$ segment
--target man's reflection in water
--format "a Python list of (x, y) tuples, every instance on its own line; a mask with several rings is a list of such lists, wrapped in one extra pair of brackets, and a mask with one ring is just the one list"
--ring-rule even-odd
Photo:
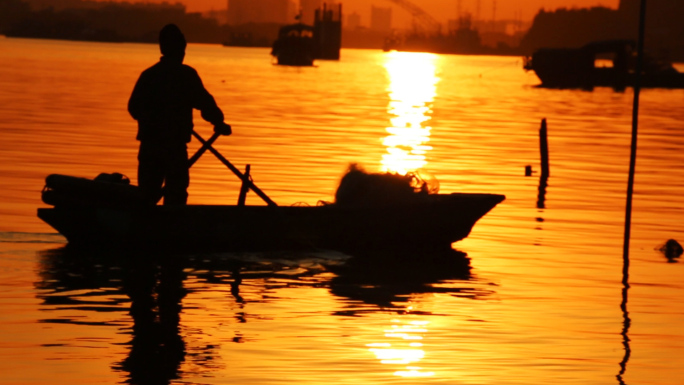
[[(205, 282), (219, 285), (230, 284), (231, 293), (240, 309), (235, 315), (238, 323), (248, 322), (243, 308), (245, 301), (240, 294), (240, 286), (245, 278), (241, 273), (243, 269), (254, 271), (264, 267), (260, 261), (247, 269), (243, 263), (231, 258), (196, 258), (185, 255), (164, 255), (84, 250), (68, 248), (60, 248), (43, 252), (39, 262), (39, 279), (35, 284), (38, 290), (37, 295), (46, 309), (65, 312), (61, 317), (40, 320), (40, 322), (79, 325), (106, 325), (118, 330), (121, 326), (120, 312), (127, 312), (132, 315), (133, 325), (125, 328), (122, 332), (131, 334), (132, 338), (126, 345), (128, 353), (126, 358), (113, 363), (112, 368), (127, 377), (126, 384), (168, 384), (185, 376), (214, 371), (217, 365), (219, 346), (213, 341), (207, 344), (186, 344), (180, 332), (181, 303), (188, 292), (184, 287), (183, 281), (190, 275), (200, 284)], [(114, 321), (95, 322), (82, 321), (83, 311), (115, 313)], [(232, 341), (240, 343), (245, 340), (239, 327)], [(185, 361), (193, 361), (182, 373), (179, 369)], [(270, 276), (268, 271), (259, 276)]]
[(130, 354), (121, 364), (120, 368), (130, 373), (129, 384), (167, 384), (173, 379), (179, 378), (179, 368), (186, 355), (185, 344), (179, 332), (180, 313), (182, 308), (181, 301), (186, 296), (186, 291), (183, 287), (184, 272), (181, 265), (177, 261), (167, 260), (158, 265), (151, 262), (138, 262), (130, 265), (124, 278), (123, 289), (132, 301), (130, 311), (134, 321)]

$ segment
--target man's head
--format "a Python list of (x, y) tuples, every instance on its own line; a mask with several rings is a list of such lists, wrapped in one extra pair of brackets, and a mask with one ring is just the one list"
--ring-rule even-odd
[(159, 36), (159, 44), (162, 55), (168, 57), (183, 60), (185, 53), (185, 49), (187, 44), (184, 36), (179, 27), (174, 24), (168, 24), (161, 29)]

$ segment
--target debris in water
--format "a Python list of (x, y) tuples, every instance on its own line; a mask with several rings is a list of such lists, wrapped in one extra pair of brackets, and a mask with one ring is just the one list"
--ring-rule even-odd
[(684, 252), (683, 248), (675, 239), (670, 239), (664, 243), (658, 250), (665, 255), (669, 262), (675, 262), (675, 259), (679, 258)]

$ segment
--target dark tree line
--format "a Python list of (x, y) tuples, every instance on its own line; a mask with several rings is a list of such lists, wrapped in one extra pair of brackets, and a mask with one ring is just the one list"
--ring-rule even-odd
[(35, 9), (24, 0), (0, 0), (0, 33), (15, 37), (48, 38), (72, 40), (119, 42), (156, 42), (159, 30), (167, 23), (176, 23), (184, 32), (188, 40), (194, 42), (220, 43), (228, 32), (229, 27), (219, 25), (215, 19), (204, 18), (200, 13), (186, 13), (184, 6), (178, 4), (172, 5), (168, 4), (120, 3), (108, 2), (102, 3), (82, 1), (78, 7), (56, 9), (52, 7)]
[[(531, 28), (521, 42), (521, 49), (528, 53), (543, 47), (556, 48), (577, 48), (594, 41), (618, 39), (629, 39), (636, 40), (638, 29), (638, 9), (633, 8), (614, 10), (602, 7), (595, 7), (587, 9), (561, 9), (551, 12), (541, 11), (536, 15)], [(652, 54), (667, 58), (676, 61), (684, 61), (684, 24), (680, 20), (684, 12), (684, 1), (678, 0), (649, 0), (647, 12), (645, 48)]]

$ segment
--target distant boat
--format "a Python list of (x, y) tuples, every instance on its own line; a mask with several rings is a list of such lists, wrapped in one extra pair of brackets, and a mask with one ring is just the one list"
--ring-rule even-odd
[(271, 54), (277, 58), (277, 64), (281, 65), (296, 66), (312, 66), (316, 55), (313, 35), (314, 31), (314, 27), (301, 23), (287, 25), (280, 28), (278, 38), (273, 44)]
[[(542, 48), (525, 58), (523, 68), (527, 70), (533, 70), (541, 81), (541, 86), (547, 88), (573, 88), (592, 89), (596, 87), (611, 87), (615, 89), (622, 89), (634, 86), (636, 57), (635, 42), (628, 40), (610, 40), (593, 42), (577, 49), (565, 48)], [(647, 88), (684, 88), (684, 75), (676, 70), (670, 62), (649, 58), (645, 59), (641, 79), (641, 86)]]

